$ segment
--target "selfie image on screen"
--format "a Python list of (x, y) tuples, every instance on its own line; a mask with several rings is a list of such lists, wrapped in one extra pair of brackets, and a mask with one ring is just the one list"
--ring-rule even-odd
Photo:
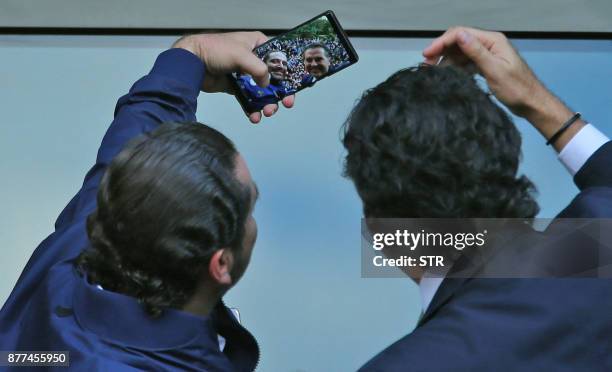
[(250, 75), (234, 75), (245, 98), (244, 103), (248, 112), (261, 110), (267, 104), (275, 103), (284, 97), (295, 93), (304, 88), (313, 86), (320, 80), (344, 68), (351, 64), (351, 58), (327, 16), (322, 16), (262, 45), (254, 51), (267, 66), (270, 74), (270, 85), (264, 89), (257, 85)]

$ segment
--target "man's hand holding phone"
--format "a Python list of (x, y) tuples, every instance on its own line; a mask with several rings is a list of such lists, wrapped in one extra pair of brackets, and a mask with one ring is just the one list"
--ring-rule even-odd
[(305, 88), (311, 87), (321, 80), (334, 74), (357, 62), (358, 57), (346, 34), (332, 11), (327, 11), (270, 40), (260, 43), (266, 39), (261, 38), (252, 52), (267, 66), (269, 75), (269, 84), (263, 85), (258, 81), (261, 75), (257, 78), (248, 73), (234, 73), (230, 79), (234, 84), (235, 94), (244, 111), (248, 113), (262, 111), (267, 105), (275, 104)]
[[(176, 42), (173, 47), (187, 50), (199, 57), (206, 66), (206, 75), (201, 91), (212, 93), (217, 92), (223, 92), (231, 94), (236, 94), (234, 86), (230, 80), (229, 74), (238, 71), (252, 76), (259, 86), (265, 87), (269, 85), (270, 81), (268, 69), (265, 63), (252, 52), (254, 48), (266, 42), (268, 38), (261, 32), (234, 32), (218, 34), (197, 34), (185, 36)], [(278, 109), (278, 104), (269, 104), (264, 106), (262, 112), (254, 112), (248, 114), (250, 121), (255, 124), (260, 122), (262, 114), (267, 117), (272, 116)], [(290, 108), (294, 103), (294, 94), (283, 98), (281, 102), (285, 107)]]

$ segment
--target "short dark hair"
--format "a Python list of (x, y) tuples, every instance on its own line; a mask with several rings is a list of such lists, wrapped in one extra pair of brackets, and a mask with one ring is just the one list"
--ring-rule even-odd
[(274, 53), (283, 53), (286, 57), (286, 53), (281, 50), (272, 49), (267, 52), (266, 53), (263, 58), (262, 61), (265, 63), (267, 63), (268, 59), (269, 59), (271, 54)]
[(165, 123), (155, 130), (130, 142), (113, 160), (102, 178), (97, 196), (97, 209), (87, 218), (87, 229), (91, 247), (82, 252), (75, 263), (81, 272), (87, 275), (90, 282), (101, 285), (105, 289), (129, 295), (138, 299), (150, 315), (159, 316), (165, 308), (183, 306), (194, 292), (199, 280), (206, 271), (212, 254), (222, 248), (241, 249), (245, 223), (250, 208), (251, 194), (249, 186), (241, 183), (235, 176), (236, 149), (230, 140), (216, 130), (199, 123)]
[(325, 56), (329, 59), (331, 59), (331, 53), (328, 47), (323, 44), (318, 42), (314, 42), (309, 44), (303, 49), (301, 54), (302, 58), (304, 58), (305, 52), (310, 49), (322, 48), (324, 51)]
[(398, 71), (377, 86), (364, 92), (347, 119), (343, 127), (343, 143), (347, 153), (344, 166), (344, 175), (353, 180), (362, 202), (366, 218), (495, 218), (533, 218), (539, 209), (532, 195), (536, 187), (524, 176), (517, 176), (521, 144), (520, 134), (509, 117), (476, 83), (472, 77), (455, 68), (421, 65)]

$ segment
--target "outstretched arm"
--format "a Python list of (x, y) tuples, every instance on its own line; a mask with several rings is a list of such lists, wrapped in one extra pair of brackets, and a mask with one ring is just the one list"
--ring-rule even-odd
[[(76, 257), (89, 244), (84, 226), (86, 217), (95, 210), (98, 186), (105, 171), (112, 160), (131, 139), (153, 130), (165, 122), (195, 121), (197, 98), (200, 91), (224, 91), (223, 77), (231, 71), (242, 70), (255, 76), (265, 84), (267, 77), (266, 65), (251, 53), (253, 47), (266, 40), (264, 35), (256, 32), (219, 34), (193, 35), (180, 39), (173, 48), (160, 54), (149, 74), (137, 81), (126, 95), (120, 98), (116, 106), (114, 119), (102, 141), (95, 164), (87, 174), (82, 187), (58, 217), (55, 226), (55, 232), (42, 242), (34, 252), (22, 273), (13, 292), (17, 296), (27, 296), (41, 281), (52, 266), (59, 262)], [(264, 109), (264, 115), (272, 115), (276, 109), (275, 105)], [(293, 97), (287, 97), (284, 105), (289, 106), (293, 103)], [(17, 299), (12, 295), (8, 302), (14, 303)]]
[(132, 86), (129, 92), (118, 100), (115, 110), (115, 116), (100, 145), (95, 164), (86, 175), (82, 188), (60, 215), (56, 222), (56, 231), (74, 221), (85, 217), (95, 209), (97, 189), (103, 174), (112, 160), (130, 140), (154, 129), (162, 123), (172, 121), (176, 122), (195, 121), (197, 99), (204, 76), (204, 66), (201, 60), (191, 53), (182, 49), (170, 49), (159, 55), (150, 73), (139, 80)]
[[(82, 188), (61, 214), (56, 223), (56, 230), (78, 218), (83, 218), (95, 209), (97, 188), (105, 170), (112, 160), (131, 139), (151, 131), (164, 122), (191, 122), (196, 121), (197, 98), (200, 91), (231, 93), (231, 86), (227, 80), (228, 72), (241, 71), (251, 74), (263, 87), (269, 83), (267, 66), (251, 52), (254, 47), (266, 41), (266, 37), (258, 32), (238, 32), (222, 34), (202, 34), (186, 36), (178, 40), (172, 48), (159, 55), (150, 73), (139, 80), (133, 85), (128, 94), (120, 98), (115, 109), (115, 117), (102, 141), (95, 164), (86, 176)], [(265, 116), (272, 116), (277, 111), (278, 105), (268, 105), (262, 109)], [(262, 114), (258, 112), (250, 115), (251, 122), (259, 122)], [(282, 104), (288, 107), (292, 106), (294, 97), (286, 97)]]

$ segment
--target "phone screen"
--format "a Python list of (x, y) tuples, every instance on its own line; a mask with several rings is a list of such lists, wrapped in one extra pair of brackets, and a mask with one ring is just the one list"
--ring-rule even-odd
[(238, 99), (246, 112), (260, 111), (265, 105), (275, 103), (286, 96), (294, 94), (303, 89), (314, 86), (321, 80), (332, 75), (357, 62), (358, 57), (332, 11), (328, 11), (275, 38), (270, 40), (256, 48), (253, 52), (267, 65), (270, 76), (270, 86), (263, 88), (258, 86), (250, 75), (234, 73), (233, 77), (238, 87)]

